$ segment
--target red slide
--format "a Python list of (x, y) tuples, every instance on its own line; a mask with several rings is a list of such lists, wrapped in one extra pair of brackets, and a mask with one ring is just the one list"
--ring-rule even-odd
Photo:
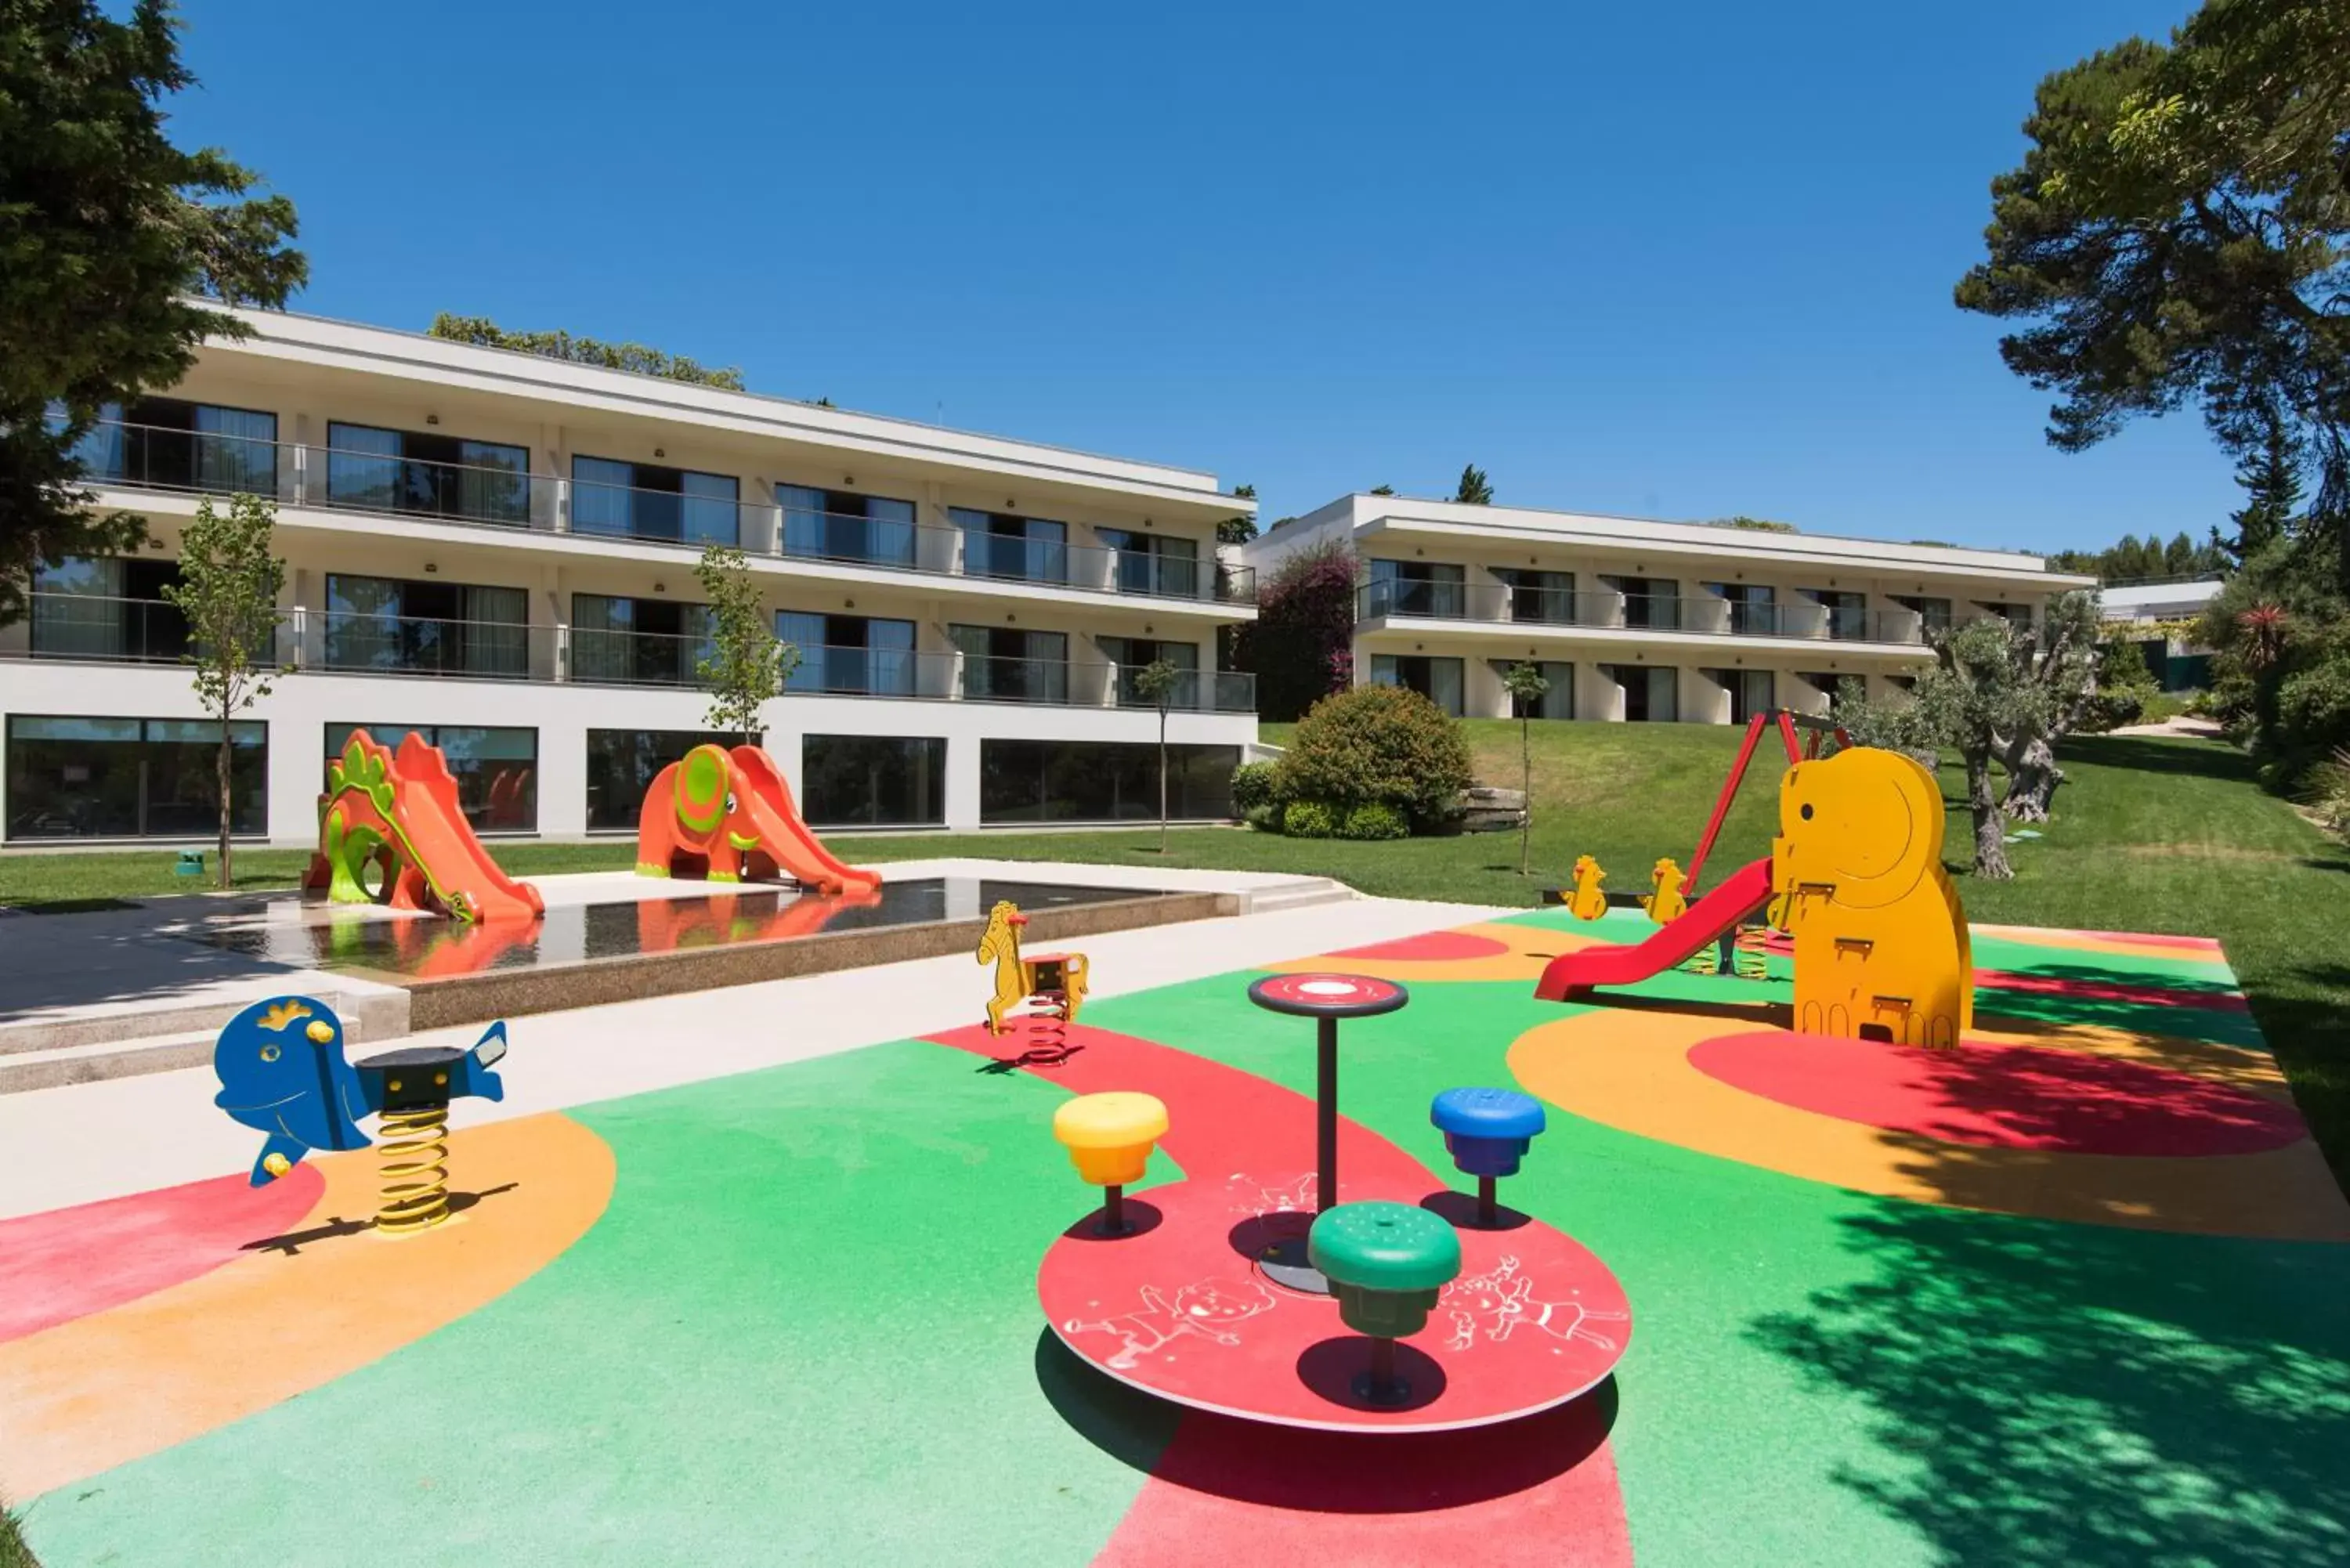
[(1538, 1001), (1569, 1001), (1596, 986), (1631, 984), (1680, 964), (1768, 902), (1772, 892), (1772, 859), (1766, 857), (1744, 867), (1686, 910), (1682, 916), (1638, 944), (1593, 946), (1554, 959), (1545, 969), (1534, 992)]
[(411, 732), (397, 753), (396, 807), (400, 829), (415, 864), (436, 900), (445, 905), (460, 895), (470, 900), (476, 919), (486, 920), (528, 919), (544, 914), (538, 889), (506, 875), (488, 855), (465, 817), (442, 753)]
[(729, 753), (737, 779), (755, 798), (745, 805), (755, 819), (760, 838), (771, 848), (780, 872), (806, 887), (827, 891), (868, 892), (880, 886), (879, 873), (848, 867), (824, 847), (805, 824), (772, 758), (762, 748), (739, 744)]

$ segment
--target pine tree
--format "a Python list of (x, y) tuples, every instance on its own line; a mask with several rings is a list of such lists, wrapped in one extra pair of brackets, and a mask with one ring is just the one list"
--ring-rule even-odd
[(2266, 421), (2266, 433), (2260, 446), (2236, 469), (2236, 479), (2246, 493), (2246, 504), (2230, 515), (2235, 526), (2235, 540), (2222, 545), (2238, 564), (2284, 536), (2293, 525), (2303, 493), (2302, 465), (2304, 453), (2303, 443), (2286, 421), (2272, 417)]

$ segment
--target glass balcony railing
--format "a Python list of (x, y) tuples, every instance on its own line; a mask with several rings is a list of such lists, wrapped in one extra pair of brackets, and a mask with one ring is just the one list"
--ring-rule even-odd
[(179, 663), (191, 647), (186, 618), (176, 607), (162, 601), (62, 593), (35, 593), (29, 603), (27, 651), (32, 658), (108, 662)]
[[(1255, 675), (1247, 672), (1181, 670), (1166, 703), (1171, 711), (1247, 713), (1255, 711)], [(1128, 665), (1116, 666), (1115, 696), (1118, 706), (1155, 710), (1158, 704), (1143, 696), (1136, 681), (1145, 666)]]
[(1910, 610), (1825, 607), (1810, 599), (1735, 600), (1714, 595), (1682, 597), (1627, 595), (1608, 589), (1536, 589), (1503, 585), (1379, 581), (1357, 587), (1357, 619), (1406, 618), (1616, 629), (1649, 629), (1708, 635), (1916, 645), (1923, 641), (1921, 617)]
[(88, 483), (130, 488), (268, 496), (285, 504), (667, 544), (695, 549), (715, 542), (757, 556), (837, 562), (920, 573), (1063, 587), (1111, 595), (1244, 605), (1255, 602), (1255, 573), (1202, 555), (1199, 559), (920, 524), (908, 520), (815, 512), (730, 495), (625, 487), (504, 467), (449, 463), (343, 448), (108, 421), (96, 426), (77, 449)]
[(316, 626), (316, 649), (305, 649), (305, 662), (317, 670), (333, 672), (523, 680), (552, 669), (545, 655), (551, 649), (551, 628), (520, 624), (331, 611), (303, 618)]

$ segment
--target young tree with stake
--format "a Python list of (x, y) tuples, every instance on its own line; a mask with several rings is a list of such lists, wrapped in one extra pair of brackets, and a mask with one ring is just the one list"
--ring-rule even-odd
[(1503, 681), (1521, 722), (1522, 738), (1522, 793), (1525, 799), (1522, 818), (1521, 876), (1530, 875), (1531, 789), (1530, 725), (1534, 708), (1551, 686), (1533, 662), (1518, 662), (1503, 671)]
[(1160, 657), (1135, 672), (1134, 684), (1138, 696), (1156, 708), (1159, 717), (1159, 763), (1160, 855), (1167, 854), (1169, 835), (1167, 720), (1170, 707), (1184, 671), (1172, 661)]
[(178, 582), (162, 587), (162, 597), (180, 610), (188, 624), (190, 650), (182, 657), (194, 667), (193, 685), (200, 701), (220, 725), (216, 766), (219, 887), (232, 888), (232, 718), (271, 692), (267, 671), (274, 668), (278, 595), (284, 584), (285, 562), (273, 556), (274, 504), (251, 494), (232, 496), (224, 514), (205, 497), (182, 533)]
[(708, 545), (694, 570), (708, 602), (708, 648), (696, 658), (696, 673), (710, 696), (704, 722), (712, 730), (736, 734), (741, 744), (752, 744), (764, 730), (764, 703), (777, 695), (800, 661), (800, 649), (775, 635), (758, 586), (740, 548)]

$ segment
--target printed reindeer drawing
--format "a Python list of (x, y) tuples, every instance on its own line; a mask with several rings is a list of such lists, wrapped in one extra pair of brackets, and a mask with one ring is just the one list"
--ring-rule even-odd
[(1179, 1288), (1170, 1298), (1153, 1285), (1141, 1288), (1143, 1307), (1140, 1311), (1090, 1322), (1072, 1320), (1065, 1325), (1069, 1334), (1099, 1332), (1118, 1336), (1123, 1343), (1104, 1364), (1112, 1370), (1132, 1370), (1139, 1356), (1155, 1354), (1187, 1334), (1226, 1347), (1241, 1343), (1231, 1326), (1274, 1307), (1277, 1303), (1272, 1291), (1253, 1280), (1209, 1280)]
[(1489, 1342), (1503, 1343), (1522, 1326), (1529, 1326), (1560, 1340), (1583, 1340), (1604, 1349), (1616, 1349), (1616, 1341), (1588, 1326), (1594, 1323), (1626, 1320), (1627, 1314), (1618, 1312), (1589, 1312), (1578, 1303), (1544, 1301), (1533, 1296), (1533, 1281), (1519, 1274), (1519, 1259), (1505, 1254), (1492, 1272), (1460, 1278), (1443, 1287), (1438, 1309), (1449, 1312), (1453, 1326), (1447, 1347), (1459, 1352), (1471, 1348), (1482, 1325)]

